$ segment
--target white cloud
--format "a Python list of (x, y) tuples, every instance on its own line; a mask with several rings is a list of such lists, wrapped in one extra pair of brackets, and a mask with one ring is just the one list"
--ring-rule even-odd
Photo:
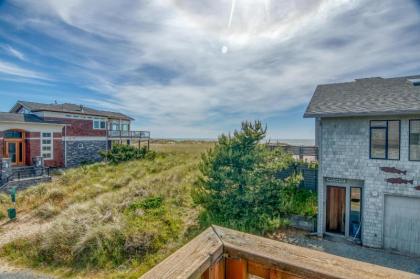
[(7, 76), (14, 76), (22, 78), (33, 79), (46, 80), (50, 80), (50, 78), (45, 75), (41, 73), (23, 68), (17, 65), (5, 62), (0, 61), (0, 74)]
[(16, 49), (9, 45), (3, 45), (2, 48), (9, 54), (21, 60), (26, 60), (24, 54)]
[(33, 29), (61, 42), (63, 49), (51, 49), (48, 55), (69, 63), (68, 77), (108, 96), (99, 100), (85, 99), (108, 108), (126, 108), (132, 114), (147, 120), (149, 127), (168, 131), (179, 130), (191, 135), (195, 127), (198, 136), (205, 129), (209, 133), (226, 128), (243, 119), (267, 118), (276, 116), (285, 111), (306, 105), (317, 83), (350, 80), (356, 77), (366, 76), (411, 74), (420, 70), (417, 62), (420, 58), (418, 48), (420, 38), (414, 29), (420, 26), (419, 14), (412, 1), (370, 0), (276, 0), (236, 0), (230, 23), (232, 0), (206, 0), (102, 1), (99, 6), (96, 1), (68, 0), (59, 1), (46, 0), (42, 1), (20, 1), (16, 4), (29, 11), (24, 26)]

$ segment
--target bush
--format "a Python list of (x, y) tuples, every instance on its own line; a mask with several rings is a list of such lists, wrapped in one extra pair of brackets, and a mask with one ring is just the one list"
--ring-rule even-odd
[(200, 166), (201, 176), (195, 186), (193, 194), (195, 201), (203, 206), (205, 210), (202, 216), (202, 221), (214, 223), (256, 233), (264, 233), (277, 228), (283, 224), (281, 207), (282, 189), (294, 183), (299, 178), (282, 180), (277, 178), (278, 171), (289, 167), (293, 162), (291, 155), (284, 153), (281, 149), (269, 150), (265, 145), (259, 144), (266, 134), (266, 128), (258, 121), (254, 123), (244, 122), (240, 131), (235, 131), (233, 136), (229, 135), (221, 135), (215, 147), (203, 155)]
[(100, 153), (103, 158), (115, 164), (120, 162), (133, 160), (140, 159), (153, 159), (157, 156), (155, 152), (149, 150), (145, 147), (138, 148), (130, 145), (114, 145), (111, 150)]

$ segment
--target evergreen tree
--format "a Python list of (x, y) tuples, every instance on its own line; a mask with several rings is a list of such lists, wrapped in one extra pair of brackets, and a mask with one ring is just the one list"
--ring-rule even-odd
[(266, 129), (259, 120), (255, 122), (243, 122), (240, 131), (235, 131), (233, 135), (221, 135), (215, 147), (203, 155), (200, 166), (201, 176), (195, 188), (194, 193), (195, 200), (205, 208), (207, 221), (248, 231), (261, 233), (277, 227), (281, 224), (280, 213), (281, 188), (291, 183), (298, 183), (293, 180), (281, 180), (276, 177), (279, 171), (290, 166), (293, 162), (292, 157), (279, 149), (271, 151), (261, 143), (266, 134)]

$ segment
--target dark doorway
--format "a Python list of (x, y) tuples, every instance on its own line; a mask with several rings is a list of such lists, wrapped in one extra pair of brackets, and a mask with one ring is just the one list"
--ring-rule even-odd
[(345, 234), (345, 229), (346, 195), (346, 188), (342, 187), (332, 186), (327, 186), (327, 199), (326, 222), (326, 231), (334, 233)]

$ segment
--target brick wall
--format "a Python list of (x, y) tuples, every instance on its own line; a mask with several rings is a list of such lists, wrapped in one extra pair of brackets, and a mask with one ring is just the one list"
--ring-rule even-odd
[[(57, 118), (45, 117), (46, 120), (58, 121), (61, 123), (68, 124), (67, 129), (66, 127), (67, 135), (65, 136), (91, 136), (102, 137), (106, 136), (106, 130), (93, 129), (93, 120), (72, 119), (62, 118)], [(64, 133), (64, 127), (63, 129), (63, 135)]]
[[(384, 195), (388, 194), (420, 197), (420, 191), (414, 189), (415, 186), (420, 184), (420, 162), (408, 161), (408, 153), (409, 119), (418, 119), (418, 116), (400, 118), (388, 117), (377, 118), (383, 120), (401, 119), (400, 160), (375, 160), (369, 159), (369, 147), (370, 121), (376, 118), (352, 118), (332, 119), (322, 119), (320, 131), (320, 163), (318, 183), (319, 212), (318, 217), (318, 232), (325, 232), (325, 226), (326, 184), (324, 178), (329, 177), (359, 180), (363, 180), (362, 215), (362, 239), (364, 245), (375, 247), (383, 247), (383, 239)], [(386, 178), (398, 176), (381, 172), (380, 167), (393, 167), (407, 171), (406, 179), (414, 179), (414, 184), (393, 184), (385, 182)]]
[(26, 141), (26, 164), (28, 165), (32, 165), (32, 158), (37, 157), (35, 156), (40, 156), (40, 151), (41, 147), (40, 145), (40, 141), (39, 136), (38, 138), (28, 139)]
[(45, 160), (43, 164), (47, 167), (64, 167), (64, 152), (62, 142), (62, 134), (60, 133), (54, 133), (53, 136), (53, 160)]

